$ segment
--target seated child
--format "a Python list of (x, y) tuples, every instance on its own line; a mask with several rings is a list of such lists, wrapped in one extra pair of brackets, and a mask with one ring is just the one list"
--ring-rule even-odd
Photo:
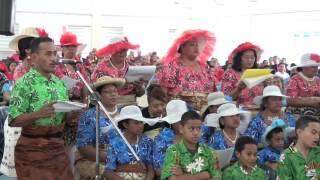
[(179, 126), (181, 118), (181, 117), (184, 113), (188, 111), (186, 102), (185, 102), (181, 100), (172, 100), (167, 104), (166, 109), (166, 114), (167, 116), (162, 120), (164, 121), (171, 125), (171, 128), (164, 128), (154, 140), (153, 149), (153, 166), (155, 170), (156, 176), (160, 177), (161, 173), (161, 169), (163, 165), (165, 157), (166, 150), (173, 144), (179, 143), (182, 137), (181, 133), (179, 131)]
[(297, 122), (295, 130), (297, 137), (297, 142), (291, 145), (283, 153), (280, 157), (279, 165), (277, 170), (277, 174), (279, 179), (284, 180), (290, 179), (295, 180), (320, 179), (320, 152), (319, 141), (320, 127), (320, 123), (319, 119), (313, 116), (301, 116)]
[(202, 120), (199, 114), (194, 111), (188, 111), (182, 115), (179, 127), (179, 130), (182, 135), (182, 140), (178, 143), (173, 145), (167, 149), (161, 175), (161, 179), (181, 179), (186, 180), (190, 179), (194, 180), (199, 179), (221, 179), (221, 171), (219, 170), (219, 166), (217, 156), (213, 149), (212, 149), (205, 144), (198, 143), (201, 135), (201, 128)]
[(276, 170), (279, 161), (280, 155), (283, 150), (284, 146), (284, 131), (285, 126), (286, 126), (284, 121), (280, 119), (276, 119), (278, 120), (273, 121), (271, 125), (267, 127), (265, 132), (262, 138), (263, 144), (267, 146), (261, 150), (258, 154), (258, 159), (257, 163), (260, 165), (264, 165), (272, 169), (272, 170)]
[(105, 175), (106, 179), (111, 180), (123, 179), (152, 180), (154, 177), (154, 172), (152, 164), (152, 148), (153, 144), (152, 140), (143, 134), (144, 122), (148, 123), (150, 119), (143, 118), (140, 108), (132, 105), (122, 108), (119, 116), (114, 119), (118, 124), (119, 128), (123, 130), (123, 135), (131, 146), (141, 161), (139, 164), (131, 151), (130, 151), (125, 142), (120, 136), (111, 139), (107, 149), (106, 157), (107, 155), (105, 170)]
[(237, 141), (235, 145), (235, 150), (238, 161), (233, 165), (224, 170), (222, 177), (223, 180), (238, 180), (242, 179), (249, 180), (264, 180), (268, 179), (264, 171), (256, 165), (257, 155), (258, 146), (256, 142), (253, 138), (246, 136), (241, 136)]

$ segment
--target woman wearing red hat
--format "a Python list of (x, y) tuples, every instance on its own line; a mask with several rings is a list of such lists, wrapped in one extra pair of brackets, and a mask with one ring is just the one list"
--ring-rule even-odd
[[(69, 97), (71, 100), (80, 101), (84, 103), (87, 103), (87, 94), (84, 87), (85, 87), (83, 82), (81, 80), (77, 73), (76, 73), (74, 65), (68, 64), (61, 64), (56, 67), (56, 69), (55, 74), (60, 78), (68, 77), (77, 81), (79, 81), (72, 87), (70, 87), (69, 92)], [(62, 54), (64, 59), (74, 59), (75, 61), (79, 61), (77, 57), (76, 56), (77, 50), (78, 48), (81, 44), (77, 42), (77, 38), (76, 35), (70, 32), (66, 32), (64, 33), (63, 33), (60, 39), (60, 45), (62, 49)], [(82, 74), (88, 83), (90, 80), (84, 67), (84, 66), (79, 63), (77, 66), (80, 70), (81, 74)]]
[[(101, 57), (99, 58), (104, 58), (97, 66), (94, 70), (92, 77), (93, 83), (99, 78), (103, 76), (109, 76), (117, 78), (125, 78), (125, 75), (128, 69), (129, 65), (127, 61), (127, 51), (130, 49), (135, 49), (139, 48), (139, 45), (135, 45), (128, 41), (127, 37), (118, 37), (111, 39), (110, 44), (96, 52), (96, 56)], [(126, 83), (126, 85), (119, 90), (120, 99), (119, 102), (121, 104), (135, 104), (136, 102), (135, 96), (142, 96), (144, 93), (144, 87), (142, 82), (138, 81), (132, 83)]]
[[(213, 33), (203, 30), (188, 30), (183, 33), (175, 42), (170, 48), (167, 54), (163, 60), (163, 67), (160, 68), (156, 74), (157, 81), (161, 86), (165, 87), (171, 91), (175, 92), (178, 96), (182, 96), (183, 99), (192, 103), (196, 109), (200, 109), (201, 103), (195, 102), (201, 99), (201, 98), (195, 101), (192, 101), (198, 98), (193, 99), (191, 98), (198, 97), (203, 96), (206, 101), (206, 94), (212, 92), (216, 91), (213, 73), (209, 67), (206, 63), (213, 51), (215, 43), (215, 38)], [(184, 98), (190, 98), (189, 100)]]
[(257, 68), (257, 62), (260, 58), (262, 52), (263, 52), (261, 48), (249, 42), (244, 42), (246, 43), (241, 44), (236, 48), (231, 53), (228, 58), (229, 63), (233, 63), (231, 69), (227, 70), (223, 76), (222, 81), (222, 85), (221, 89), (226, 95), (231, 96), (233, 100), (237, 100), (237, 103), (246, 106), (252, 105), (254, 97), (262, 94), (263, 89), (263, 85), (258, 85), (250, 89), (246, 87), (244, 83), (240, 79), (241, 76), (246, 69), (253, 69)]

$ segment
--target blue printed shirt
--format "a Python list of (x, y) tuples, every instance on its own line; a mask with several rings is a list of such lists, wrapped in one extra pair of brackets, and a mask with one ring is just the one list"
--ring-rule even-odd
[(208, 143), (210, 139), (210, 138), (213, 134), (214, 132), (214, 128), (212, 127), (210, 127), (204, 124), (203, 125), (202, 123), (201, 128), (202, 133), (199, 141), (201, 143)]
[[(244, 134), (245, 135), (249, 136), (255, 139), (257, 143), (261, 144), (262, 142), (262, 136), (264, 133), (268, 125), (265, 122), (261, 114), (259, 112), (251, 121), (248, 126), (247, 129)], [(285, 115), (285, 117), (284, 121), (288, 127), (295, 127), (296, 122), (296, 118), (292, 115), (288, 113), (284, 113)]]
[[(80, 148), (88, 146), (95, 146), (96, 140), (96, 109), (97, 108), (93, 107), (82, 114), (78, 123), (77, 135), (76, 142), (78, 148)], [(99, 122), (100, 128), (100, 134), (99, 138), (100, 142), (101, 145), (105, 145), (109, 144), (110, 139), (115, 137), (119, 135), (108, 118), (101, 115), (100, 118)]]
[[(224, 137), (224, 135), (222, 131), (216, 131), (210, 138), (208, 144), (211, 147), (216, 150), (223, 150), (231, 148), (234, 148), (231, 146), (229, 146)], [(231, 160), (231, 161), (236, 160), (236, 157), (234, 153)]]
[(173, 144), (175, 138), (175, 134), (173, 130), (169, 128), (164, 128), (154, 140), (153, 151), (153, 167), (156, 169), (161, 169), (164, 162), (164, 161), (167, 148)]
[(263, 165), (267, 162), (271, 162), (275, 163), (279, 162), (280, 157), (281, 153), (282, 152), (269, 146), (266, 147), (260, 151), (259, 150), (257, 162), (259, 165)]
[[(116, 137), (112, 139), (111, 138), (107, 151), (106, 169), (112, 170), (116, 169), (118, 165), (124, 165), (136, 162), (137, 161), (121, 137)], [(142, 135), (139, 140), (138, 144), (131, 145), (134, 150), (140, 159), (146, 166), (148, 165), (152, 165), (152, 154), (153, 142), (151, 139), (144, 135)]]

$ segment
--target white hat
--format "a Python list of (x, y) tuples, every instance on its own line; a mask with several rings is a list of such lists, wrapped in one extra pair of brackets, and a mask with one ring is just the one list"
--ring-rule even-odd
[(251, 113), (247, 111), (243, 111), (238, 109), (235, 104), (230, 103), (226, 103), (226, 104), (221, 105), (218, 109), (217, 113), (212, 113), (207, 115), (204, 121), (207, 126), (213, 127), (220, 128), (219, 121), (221, 117), (237, 115), (238, 113), (240, 116), (240, 123), (238, 129), (237, 127), (237, 131), (242, 135), (247, 128), (247, 127), (251, 119)]
[(302, 67), (303, 67), (320, 66), (320, 55), (313, 53), (306, 53), (302, 55), (300, 62), (301, 63), (297, 66), (292, 67), (291, 69)]
[(118, 124), (120, 121), (128, 119), (131, 119), (147, 123), (148, 124), (151, 126), (152, 126), (158, 122), (159, 122), (160, 119), (158, 118), (152, 119), (148, 118), (144, 118), (140, 109), (138, 106), (130, 105), (131, 106), (126, 106), (121, 109), (120, 114), (119, 116), (115, 117), (115, 122)]
[(212, 113), (207, 115), (204, 120), (206, 125), (212, 127), (219, 127), (219, 121), (220, 117), (223, 117), (236, 115), (242, 113), (244, 113), (238, 109), (235, 104), (231, 103), (226, 103), (222, 105), (217, 109), (217, 113)]
[(224, 104), (229, 102), (226, 100), (224, 95), (223, 92), (213, 92), (215, 93), (210, 93), (207, 98), (208, 103), (203, 110), (203, 112), (207, 110), (208, 107), (215, 105), (219, 105)]
[(161, 120), (168, 122), (169, 124), (173, 124), (179, 122), (181, 120), (181, 116), (186, 112), (188, 111), (187, 105), (185, 101), (179, 100), (172, 100), (167, 104), (166, 109), (166, 114), (168, 115)]
[(262, 104), (262, 99), (265, 97), (273, 96), (286, 98), (288, 96), (283, 95), (281, 92), (281, 91), (279, 87), (274, 85), (270, 85), (270, 86), (265, 87), (263, 91), (263, 95), (262, 96), (258, 96), (253, 99), (253, 101), (256, 105), (260, 106), (261, 102)]

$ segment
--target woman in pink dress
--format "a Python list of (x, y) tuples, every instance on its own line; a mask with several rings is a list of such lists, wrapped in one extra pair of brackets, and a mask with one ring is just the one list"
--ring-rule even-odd
[(300, 66), (293, 67), (298, 69), (298, 73), (292, 77), (289, 81), (286, 92), (286, 95), (290, 97), (288, 100), (288, 104), (289, 108), (288, 109), (291, 113), (301, 115), (313, 115), (320, 116), (319, 106), (320, 108), (320, 78), (317, 76), (318, 72), (318, 68), (320, 65), (320, 57), (318, 54), (306, 53), (301, 57), (301, 61)]
[[(193, 103), (193, 104), (197, 110), (201, 104), (194, 104), (193, 99), (201, 96), (200, 100), (201, 99), (206, 100), (206, 96), (208, 93), (216, 91), (214, 80), (214, 74), (206, 63), (213, 51), (215, 43), (215, 38), (213, 33), (203, 30), (188, 30), (183, 33), (181, 37), (179, 37), (171, 47), (162, 62), (164, 64), (158, 70), (156, 74), (156, 79), (157, 83), (166, 88), (170, 91), (175, 93), (187, 102)], [(184, 99), (184, 98), (190, 97), (192, 99)]]
[[(139, 45), (135, 45), (129, 42), (126, 37), (120, 37), (111, 39), (110, 44), (103, 48), (98, 50), (96, 53), (97, 56), (104, 59), (99, 63), (98, 63), (92, 74), (92, 81), (95, 82), (99, 77), (106, 76), (110, 76), (116, 78), (125, 78), (125, 75), (129, 67), (127, 60), (127, 51), (130, 49), (135, 49), (139, 48)], [(132, 83), (126, 83), (125, 86), (118, 90), (120, 95), (119, 102), (121, 104), (134, 104), (136, 100), (135, 98), (144, 95), (144, 85), (142, 81), (136, 81)]]
[(227, 96), (231, 96), (233, 99), (237, 101), (237, 104), (245, 106), (249, 106), (253, 104), (253, 99), (254, 97), (262, 94), (263, 89), (263, 85), (258, 85), (250, 89), (246, 87), (244, 83), (240, 80), (241, 76), (246, 69), (253, 69), (257, 68), (257, 62), (260, 58), (262, 51), (260, 47), (253, 44), (249, 42), (244, 42), (246, 43), (241, 44), (233, 50), (228, 59), (229, 63), (232, 63), (232, 68), (225, 72), (222, 78), (222, 85), (221, 89)]

